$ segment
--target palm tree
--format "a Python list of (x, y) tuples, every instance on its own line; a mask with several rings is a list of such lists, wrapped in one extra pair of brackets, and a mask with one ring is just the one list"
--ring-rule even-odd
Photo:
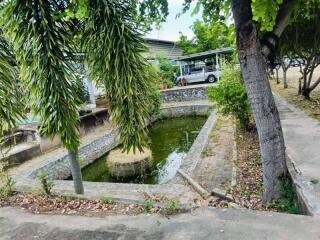
[(87, 53), (91, 75), (95, 81), (103, 81), (110, 101), (110, 108), (113, 119), (120, 129), (120, 138), (125, 150), (140, 148), (147, 144), (147, 135), (144, 127), (146, 119), (151, 116), (156, 90), (148, 73), (148, 65), (142, 55), (145, 50), (135, 15), (136, 1), (93, 0), (89, 1), (39, 0), (12, 0), (6, 1), (5, 8), (1, 11), (4, 18), (3, 27), (10, 37), (19, 64), (20, 78), (26, 89), (33, 113), (40, 116), (39, 131), (43, 136), (52, 138), (59, 135), (64, 146), (68, 150), (75, 190), (79, 195), (84, 192), (81, 176), (81, 170), (77, 158), (80, 141), (78, 128), (79, 118), (77, 107), (79, 100), (76, 93), (76, 79), (71, 61), (77, 48), (74, 40), (84, 36), (83, 46)]

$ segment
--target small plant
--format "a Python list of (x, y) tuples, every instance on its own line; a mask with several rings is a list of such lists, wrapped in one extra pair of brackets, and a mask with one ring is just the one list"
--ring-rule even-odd
[(113, 198), (111, 197), (104, 196), (100, 198), (100, 202), (103, 204), (114, 204), (115, 202)]
[(171, 215), (177, 213), (178, 209), (177, 209), (179, 202), (179, 201), (175, 199), (171, 199), (168, 204), (166, 213), (168, 214), (166, 215)]
[(240, 67), (230, 64), (225, 64), (223, 68), (221, 79), (217, 85), (210, 88), (208, 94), (210, 99), (215, 102), (219, 112), (224, 115), (228, 115), (230, 114), (236, 117), (240, 124), (240, 127), (247, 129), (249, 129), (250, 118), (251, 112), (250, 104), (247, 96), (245, 87), (243, 83)]
[(47, 195), (52, 195), (51, 191), (54, 185), (53, 181), (49, 179), (48, 173), (44, 172), (41, 172), (38, 176), (38, 178), (40, 182), (42, 190), (42, 193), (45, 193)]
[(15, 183), (15, 182), (12, 177), (9, 177), (8, 175), (3, 179), (1, 180), (5, 182), (2, 187), (1, 185), (0, 188), (0, 197), (8, 197), (13, 195), (14, 191), (13, 192), (13, 187)]
[(153, 207), (153, 205), (152, 201), (148, 199), (148, 200), (145, 201), (143, 206), (145, 211), (145, 212), (150, 213)]
[(279, 191), (280, 191), (281, 197), (280, 199), (273, 201), (270, 205), (269, 203), (268, 207), (276, 209), (280, 211), (289, 213), (294, 214), (298, 214), (301, 212), (300, 209), (298, 202), (297, 202), (295, 190), (291, 178), (287, 177), (283, 177), (282, 179), (281, 177), (281, 183)]
[(11, 177), (5, 172), (4, 167), (4, 163), (0, 162), (0, 197), (8, 197), (12, 195), (13, 195), (13, 187), (15, 183), (15, 182), (12, 177)]

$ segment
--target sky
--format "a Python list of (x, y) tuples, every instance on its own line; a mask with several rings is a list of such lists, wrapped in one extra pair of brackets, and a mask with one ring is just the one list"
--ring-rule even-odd
[(168, 0), (169, 8), (169, 14), (165, 23), (162, 23), (160, 30), (154, 28), (147, 36), (149, 38), (154, 38), (164, 40), (170, 40), (175, 41), (179, 40), (179, 36), (180, 36), (179, 32), (181, 32), (185, 35), (190, 39), (194, 36), (190, 27), (194, 21), (201, 18), (201, 13), (199, 13), (195, 16), (191, 16), (191, 11), (188, 12), (182, 15), (178, 18), (175, 16), (182, 11), (182, 5), (185, 0)]

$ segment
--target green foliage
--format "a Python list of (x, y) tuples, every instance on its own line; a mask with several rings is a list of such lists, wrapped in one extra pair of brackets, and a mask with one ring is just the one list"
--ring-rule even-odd
[(177, 67), (173, 66), (173, 65), (168, 58), (160, 55), (159, 56), (158, 54), (157, 59), (159, 63), (158, 68), (159, 68), (159, 72), (158, 74), (160, 78), (162, 83), (166, 84), (168, 88), (171, 88), (173, 86), (174, 82), (174, 73), (178, 71)]
[(281, 194), (281, 198), (272, 202), (272, 203), (268, 205), (268, 207), (278, 209), (276, 210), (293, 214), (300, 214), (301, 212), (300, 207), (297, 201), (297, 197), (295, 191), (293, 183), (290, 177), (284, 177), (286, 178), (281, 178), (281, 183), (279, 191)]
[(167, 215), (171, 215), (176, 213), (178, 212), (178, 208), (179, 200), (175, 199), (171, 199), (171, 201), (170, 199), (167, 205), (166, 212)]
[(15, 52), (20, 65), (20, 77), (23, 83), (29, 91), (28, 99), (34, 114), (40, 116), (39, 129), (40, 134), (50, 138), (59, 135), (64, 146), (69, 150), (76, 151), (79, 145), (79, 133), (77, 127), (79, 120), (77, 106), (79, 103), (75, 89), (75, 83), (74, 70), (70, 61), (72, 52), (70, 30), (70, 25), (58, 16), (61, 11), (61, 6), (54, 4), (49, 0), (39, 1), (29, 1), (13, 0), (3, 12), (5, 19), (5, 27), (13, 42)]
[(24, 105), (22, 93), (22, 90), (19, 84), (18, 78), (18, 74), (17, 63), (13, 51), (12, 46), (7, 38), (4, 34), (0, 28), (0, 110), (0, 140), (9, 131), (17, 127), (18, 121), (24, 117)]
[(146, 51), (146, 47), (143, 43), (143, 39), (138, 26), (132, 13), (132, 6), (129, 4), (121, 4), (117, 1), (103, 1), (96, 0), (90, 1), (88, 9), (89, 16), (86, 20), (85, 32), (83, 40), (84, 49), (88, 53), (88, 60), (92, 79), (96, 81), (102, 80), (104, 83), (111, 113), (113, 121), (118, 125), (120, 134), (120, 140), (123, 145), (125, 150), (129, 151), (132, 148), (142, 150), (142, 147), (147, 145), (147, 131), (145, 127), (146, 120), (152, 116), (155, 104), (153, 100), (156, 93), (156, 79), (153, 79), (149, 72), (150, 66), (142, 55)]
[(78, 98), (79, 98), (80, 104), (83, 104), (88, 103), (89, 99), (89, 93), (88, 89), (85, 84), (83, 78), (79, 77), (77, 77), (75, 83), (75, 91)]
[(15, 183), (15, 182), (12, 178), (7, 175), (4, 177), (5, 176), (0, 176), (0, 197), (8, 197), (13, 195), (14, 191), (13, 192), (13, 187)]
[(104, 204), (114, 204), (115, 202), (113, 198), (111, 197), (104, 196), (100, 198), (100, 202)]
[(233, 25), (229, 26), (222, 21), (206, 23), (198, 20), (193, 24), (192, 29), (195, 36), (192, 40), (188, 40), (186, 36), (182, 35), (181, 34), (180, 39), (177, 43), (177, 46), (181, 48), (185, 54), (189, 54), (206, 51), (222, 47), (231, 47), (235, 45), (235, 34)]
[(282, 4), (283, 0), (253, 0), (252, 3), (253, 16), (253, 20), (259, 22), (261, 31), (272, 31), (275, 24), (276, 17), (279, 9), (280, 4)]
[(308, 7), (308, 11), (301, 11), (297, 10), (292, 20), (283, 33), (280, 39), (279, 48), (279, 55), (291, 57), (307, 58), (315, 54), (320, 52), (320, 26), (319, 28), (320, 21), (320, 17), (318, 13), (320, 12), (320, 0), (317, 4), (311, 5), (309, 2)]
[(246, 92), (244, 84), (243, 85), (241, 70), (239, 66), (229, 64), (225, 64), (223, 67), (221, 79), (217, 85), (210, 88), (208, 94), (210, 99), (217, 105), (218, 111), (225, 115), (231, 114), (236, 117), (239, 121), (241, 127), (245, 128), (249, 128), (249, 123), (251, 111), (250, 106)]
[(145, 211), (145, 212), (150, 213), (153, 207), (153, 205), (152, 201), (148, 199), (148, 200), (145, 201), (143, 206)]
[(52, 195), (51, 191), (54, 186), (54, 182), (50, 179), (49, 178), (48, 173), (43, 171), (39, 173), (38, 178), (40, 182), (42, 190), (43, 193), (47, 195)]

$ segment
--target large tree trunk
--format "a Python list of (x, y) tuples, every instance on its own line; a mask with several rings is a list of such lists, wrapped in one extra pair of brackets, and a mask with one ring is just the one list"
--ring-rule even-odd
[(287, 173), (285, 153), (285, 147), (279, 115), (273, 98), (266, 72), (266, 65), (257, 34), (257, 30), (252, 18), (251, 0), (233, 0), (232, 9), (236, 27), (237, 39), (239, 58), (243, 76), (247, 91), (248, 97), (252, 107), (254, 116), (258, 131), (261, 150), (263, 174), (264, 186), (264, 202), (269, 202), (280, 197), (278, 190), (280, 185), (279, 177)]
[(279, 70), (280, 69), (276, 68), (276, 83), (279, 84), (280, 83), (279, 78)]
[(82, 181), (82, 177), (80, 165), (78, 159), (78, 152), (75, 152), (69, 151), (69, 159), (71, 167), (72, 177), (73, 179), (75, 192), (78, 194), (82, 194), (84, 193), (84, 189)]

